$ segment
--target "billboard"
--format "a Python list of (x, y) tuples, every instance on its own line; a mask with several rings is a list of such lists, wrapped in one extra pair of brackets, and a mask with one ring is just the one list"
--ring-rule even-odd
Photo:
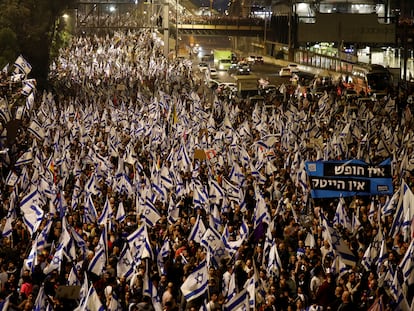
[(329, 161), (306, 162), (304, 167), (309, 178), (312, 198), (321, 198), (346, 197), (358, 195), (360, 196), (381, 195), (393, 195), (391, 165), (391, 161), (388, 159), (377, 165), (371, 165), (359, 160)]

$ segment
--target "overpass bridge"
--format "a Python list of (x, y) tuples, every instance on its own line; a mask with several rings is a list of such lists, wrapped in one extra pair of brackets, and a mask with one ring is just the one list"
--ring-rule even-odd
[(212, 36), (238, 36), (263, 37), (265, 29), (264, 21), (249, 19), (225, 19), (227, 18), (217, 19), (201, 19), (188, 22), (179, 22), (178, 24), (174, 23), (171, 24), (173, 28), (178, 26), (178, 29), (181, 34), (186, 34)]
[[(139, 29), (143, 29), (148, 28), (163, 31), (166, 27), (165, 21), (163, 24), (163, 17), (167, 16), (168, 20), (167, 22), (170, 36), (176, 37), (178, 27), (178, 33), (185, 35), (220, 36), (232, 36), (263, 37), (265, 32), (268, 30), (263, 19), (241, 18), (237, 18), (222, 16), (220, 18), (212, 16), (198, 16), (191, 12), (191, 10), (181, 5), (175, 0), (166, 0), (162, 3), (157, 3), (158, 0), (150, 0), (151, 2), (124, 0), (111, 0), (107, 1), (103, 0), (96, 0), (92, 1), (84, 0), (79, 0), (73, 8), (74, 26), (76, 32), (109, 32), (118, 30)], [(163, 13), (167, 5), (168, 14)]]

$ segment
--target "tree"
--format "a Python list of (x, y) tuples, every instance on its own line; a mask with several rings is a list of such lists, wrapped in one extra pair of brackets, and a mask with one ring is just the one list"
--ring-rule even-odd
[[(4, 66), (7, 62), (12, 63), (17, 56), (21, 54), (25, 57), (32, 66), (32, 76), (38, 80), (38, 85), (42, 86), (46, 85), (51, 53), (51, 48), (61, 29), (61, 16), (65, 9), (74, 3), (75, 0), (5, 0), (0, 3), (0, 37), (0, 44), (9, 37), (11, 42), (0, 48), (0, 66)], [(15, 54), (10, 53), (14, 49)]]

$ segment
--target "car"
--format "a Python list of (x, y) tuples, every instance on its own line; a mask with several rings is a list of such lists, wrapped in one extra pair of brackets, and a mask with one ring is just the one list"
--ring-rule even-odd
[(298, 65), (296, 64), (291, 63), (291, 64), (288, 65), (289, 70), (290, 68), (291, 73), (298, 73), (299, 71)]
[(231, 64), (228, 70), (228, 72), (230, 75), (235, 74), (237, 74), (238, 69), (239, 65), (234, 63), (232, 64)]
[(282, 77), (291, 77), (292, 73), (290, 68), (288, 67), (282, 67), (279, 72), (279, 76)]
[(201, 73), (202, 72), (203, 72), (207, 70), (209, 66), (206, 62), (200, 62), (198, 65), (198, 67)]
[(223, 90), (221, 91), (228, 90), (232, 92), (237, 92), (237, 84), (232, 82), (224, 82), (219, 84), (218, 89)]
[(261, 95), (266, 95), (274, 93), (276, 93), (278, 90), (276, 86), (272, 84), (268, 84), (263, 86), (260, 88), (260, 90)]
[(264, 60), (262, 56), (256, 56), (255, 63), (256, 64), (263, 64), (264, 62)]
[(237, 72), (238, 75), (249, 75), (250, 73), (250, 69), (249, 65), (245, 64), (241, 65), (239, 65)]
[(252, 55), (251, 55), (246, 58), (246, 62), (249, 64), (254, 64), (256, 59), (256, 56)]
[(218, 72), (216, 68), (214, 67), (210, 67), (209, 72), (210, 77), (213, 78), (217, 78), (218, 76)]

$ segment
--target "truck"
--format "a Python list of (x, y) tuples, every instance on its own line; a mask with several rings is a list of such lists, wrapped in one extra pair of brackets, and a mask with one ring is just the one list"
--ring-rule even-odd
[(237, 83), (238, 96), (242, 98), (247, 98), (258, 95), (258, 76), (254, 75), (255, 74), (251, 74), (249, 75), (236, 75), (233, 77), (235, 81), (236, 85)]
[[(220, 70), (227, 70), (233, 60), (235, 56), (233, 52), (231, 50), (225, 49), (216, 49), (213, 51), (214, 61), (214, 65)], [(227, 68), (220, 68), (220, 64), (228, 64)]]

